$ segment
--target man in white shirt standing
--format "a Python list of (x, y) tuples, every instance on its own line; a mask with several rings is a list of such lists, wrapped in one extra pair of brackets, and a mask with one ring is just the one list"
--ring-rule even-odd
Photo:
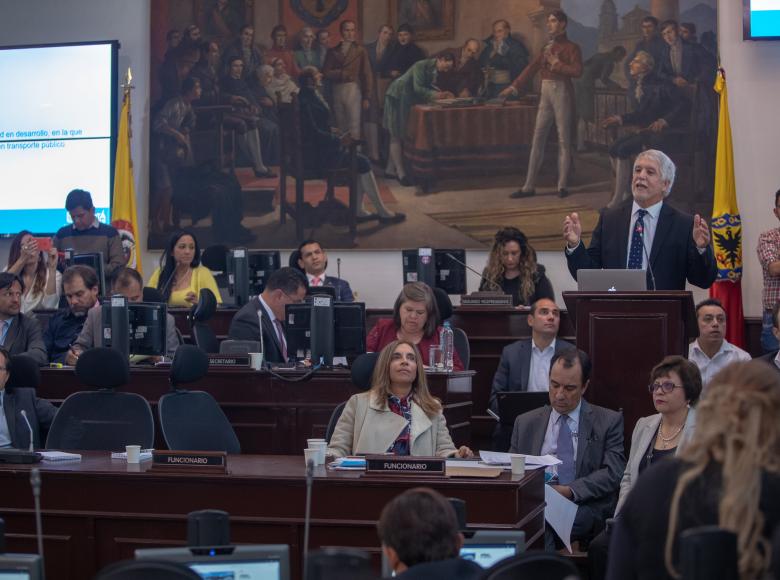
[[(554, 301), (544, 298), (538, 300), (532, 305), (527, 321), (531, 331), (531, 338), (517, 341), (510, 344), (503, 349), (501, 359), (493, 380), (489, 405), (490, 410), (498, 415), (498, 393), (511, 391), (522, 391), (533, 392), (548, 391), (549, 381), (550, 362), (555, 353), (574, 346), (568, 342), (557, 338), (560, 322), (560, 311)], [(503, 428), (499, 423), (494, 434), (494, 448), (502, 451), (508, 448), (512, 428)]]
[(298, 251), (297, 266), (305, 273), (309, 287), (314, 288), (324, 286), (334, 287), (335, 291), (335, 300), (341, 302), (353, 302), (354, 298), (349, 283), (339, 277), (327, 276), (326, 271), (328, 263), (327, 254), (318, 241), (314, 240), (305, 240), (299, 246)]
[(689, 345), (689, 360), (697, 365), (702, 375), (702, 382), (705, 388), (715, 374), (728, 365), (734, 362), (752, 360), (750, 354), (736, 346), (728, 342), (725, 338), (727, 315), (719, 299), (706, 299), (698, 304), (696, 308), (696, 314), (699, 332), (699, 337)]

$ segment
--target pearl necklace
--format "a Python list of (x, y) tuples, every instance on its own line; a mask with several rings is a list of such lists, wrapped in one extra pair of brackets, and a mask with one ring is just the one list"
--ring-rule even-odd
[(669, 447), (669, 443), (678, 437), (684, 427), (687, 420), (687, 412), (686, 414), (686, 419), (674, 433), (668, 438), (663, 436), (662, 430), (664, 425), (662, 420), (659, 426), (658, 434), (658, 438), (661, 440), (663, 449), (667, 449)]

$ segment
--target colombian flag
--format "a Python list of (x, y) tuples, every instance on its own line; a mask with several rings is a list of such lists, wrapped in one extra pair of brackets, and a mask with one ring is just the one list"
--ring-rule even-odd
[(115, 173), (112, 208), (112, 226), (118, 230), (122, 240), (127, 266), (135, 269), (142, 275), (142, 265), (138, 252), (138, 225), (132, 161), (130, 151), (131, 134), (130, 127), (130, 113), (131, 105), (129, 75), (128, 70), (128, 81), (125, 85), (123, 103), (120, 115), (118, 138), (115, 163)]
[(721, 301), (727, 313), (727, 329), (726, 340), (740, 347), (744, 348), (744, 325), (741, 282), (742, 272), (742, 238), (741, 219), (737, 203), (734, 170), (734, 165), (726, 83), (724, 70), (720, 69), (716, 80), (715, 89), (720, 95), (720, 100), (712, 223), (713, 242), (718, 269), (718, 277), (710, 289), (710, 296)]

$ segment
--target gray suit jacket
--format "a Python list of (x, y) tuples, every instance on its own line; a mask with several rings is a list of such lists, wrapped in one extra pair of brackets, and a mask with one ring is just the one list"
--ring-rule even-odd
[(37, 398), (35, 388), (14, 388), (6, 390), (3, 400), (3, 407), (11, 439), (11, 446), (20, 449), (28, 449), (30, 441), (29, 429), (20, 412), (25, 411), (33, 432), (33, 445), (35, 449), (42, 448), (41, 429), (48, 430), (53, 420), (57, 410), (48, 400)]
[(231, 322), (228, 335), (230, 339), (241, 340), (261, 341), (261, 331), (258, 311), (262, 308), (262, 340), (264, 351), (264, 361), (271, 363), (285, 363), (282, 351), (282, 346), (268, 312), (262, 305), (258, 297), (254, 297), (235, 314)]
[[(645, 459), (647, 450), (654, 438), (661, 421), (661, 413), (642, 418), (638, 420), (632, 435), (629, 456), (625, 471), (620, 483), (620, 489), (618, 503), (615, 512), (615, 517), (625, 501), (628, 494), (639, 476), (639, 467)], [(675, 454), (679, 452), (690, 440), (695, 429), (696, 415), (695, 408), (690, 408)]]
[(18, 354), (28, 354), (41, 366), (48, 364), (48, 356), (44, 341), (43, 342), (41, 327), (39, 321), (33, 316), (20, 313), (14, 317), (6, 335), (5, 340), (2, 345), (12, 356)]
[[(583, 399), (580, 412), (575, 475), (576, 479), (570, 484), (578, 505), (586, 505), (598, 516), (604, 519), (612, 516), (616, 505), (618, 488), (626, 466), (624, 450), (623, 423), (622, 414), (602, 407), (590, 404)], [(552, 408), (546, 407), (517, 416), (512, 436), (511, 453), (540, 455)]]
[[(526, 391), (528, 387), (532, 347), (530, 338), (517, 341), (508, 345), (503, 349), (499, 365), (494, 376), (490, 398), (489, 407), (493, 412), (498, 413), (497, 396), (500, 392), (519, 391)], [(574, 347), (571, 343), (560, 339), (556, 339), (555, 352)]]
[[(77, 338), (74, 344), (84, 350), (102, 346), (102, 309), (98, 306), (89, 310), (87, 317), (81, 332)], [(180, 344), (179, 336), (176, 329), (175, 320), (171, 314), (167, 314), (166, 321), (166, 351), (167, 356), (172, 357)]]

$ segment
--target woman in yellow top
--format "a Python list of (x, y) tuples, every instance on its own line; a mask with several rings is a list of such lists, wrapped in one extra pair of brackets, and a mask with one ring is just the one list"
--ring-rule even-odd
[(158, 288), (170, 307), (188, 307), (196, 303), (201, 289), (208, 288), (214, 293), (218, 303), (223, 303), (215, 280), (209, 269), (204, 266), (200, 265), (200, 250), (196, 239), (193, 234), (187, 231), (182, 230), (173, 234), (169, 241), (165, 253), (161, 256), (160, 265), (154, 272), (149, 281), (149, 286)]

